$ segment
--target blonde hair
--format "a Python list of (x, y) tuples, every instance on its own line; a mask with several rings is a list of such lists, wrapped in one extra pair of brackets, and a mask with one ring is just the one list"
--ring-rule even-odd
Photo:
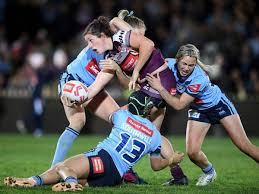
[(146, 31), (146, 26), (143, 20), (133, 15), (135, 13), (132, 11), (129, 12), (129, 11), (125, 9), (123, 9), (119, 11), (117, 15), (118, 15), (118, 17), (126, 22), (134, 28), (144, 28)]
[(200, 53), (198, 48), (197, 50), (197, 47), (192, 44), (185, 44), (187, 45), (182, 45), (177, 52), (176, 57), (177, 60), (181, 60), (180, 59), (185, 56), (195, 57), (197, 61), (197, 64), (208, 74), (210, 72), (209, 67), (202, 62), (200, 60)]

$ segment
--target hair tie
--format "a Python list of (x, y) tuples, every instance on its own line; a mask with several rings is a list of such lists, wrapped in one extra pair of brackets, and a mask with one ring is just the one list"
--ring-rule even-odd
[(133, 11), (129, 11), (131, 12), (126, 16), (131, 16), (135, 13)]

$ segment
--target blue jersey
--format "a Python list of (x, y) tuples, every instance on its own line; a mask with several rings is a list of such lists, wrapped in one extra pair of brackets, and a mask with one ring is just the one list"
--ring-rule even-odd
[(196, 65), (193, 71), (190, 75), (184, 77), (180, 75), (177, 69), (176, 59), (172, 58), (168, 58), (170, 59), (167, 59), (169, 68), (173, 73), (176, 79), (177, 84), (176, 88), (178, 94), (186, 93), (191, 96), (195, 98), (191, 105), (191, 108), (198, 110), (204, 110), (212, 107), (218, 104), (223, 94), (219, 87), (216, 85), (212, 84), (208, 76), (202, 69), (199, 65)]
[(113, 160), (121, 176), (127, 171), (143, 156), (148, 153), (151, 153), (152, 157), (156, 157), (160, 156), (161, 144), (161, 137), (160, 132), (156, 129), (155, 125), (151, 123), (148, 119), (135, 115), (131, 114), (128, 110), (119, 110), (112, 114), (111, 118), (113, 125), (114, 125), (110, 134), (106, 139), (97, 145), (97, 149), (104, 149), (109, 153)]
[(91, 48), (87, 47), (85, 47), (79, 54), (75, 60), (70, 63), (67, 67), (67, 73), (70, 74), (77, 80), (84, 83), (87, 86), (89, 86), (94, 82), (97, 75), (100, 71), (101, 69), (99, 65), (100, 60), (104, 58), (104, 56), (96, 53)]

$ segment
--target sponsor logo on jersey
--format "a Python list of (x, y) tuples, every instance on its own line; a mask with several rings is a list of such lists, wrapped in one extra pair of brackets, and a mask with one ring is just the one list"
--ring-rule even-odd
[(85, 69), (92, 74), (92, 75), (97, 76), (97, 75), (101, 70), (96, 60), (97, 59), (92, 59), (87, 65), (86, 63)]
[(189, 85), (188, 88), (190, 91), (195, 93), (198, 92), (201, 86), (201, 84), (192, 84), (194, 85)]
[(93, 173), (95, 174), (99, 174), (104, 172), (104, 166), (102, 161), (100, 157), (92, 157), (91, 159), (93, 166)]
[(170, 94), (173, 95), (177, 94), (176, 93), (176, 88), (171, 88), (170, 90)]
[(136, 121), (129, 117), (128, 117), (126, 122), (135, 129), (145, 134), (150, 137), (153, 136), (153, 131), (147, 127)]
[(202, 101), (204, 100), (198, 98), (194, 99), (194, 103), (197, 104), (202, 104), (204, 102)]

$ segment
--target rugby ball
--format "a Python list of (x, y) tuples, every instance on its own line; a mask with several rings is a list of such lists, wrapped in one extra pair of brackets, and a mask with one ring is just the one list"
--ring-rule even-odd
[(62, 92), (62, 95), (66, 96), (69, 100), (70, 99), (73, 103), (80, 104), (84, 102), (85, 102), (88, 96), (88, 91), (87, 86), (86, 86), (82, 83), (80, 81), (74, 80), (72, 80), (68, 82), (64, 85)]

